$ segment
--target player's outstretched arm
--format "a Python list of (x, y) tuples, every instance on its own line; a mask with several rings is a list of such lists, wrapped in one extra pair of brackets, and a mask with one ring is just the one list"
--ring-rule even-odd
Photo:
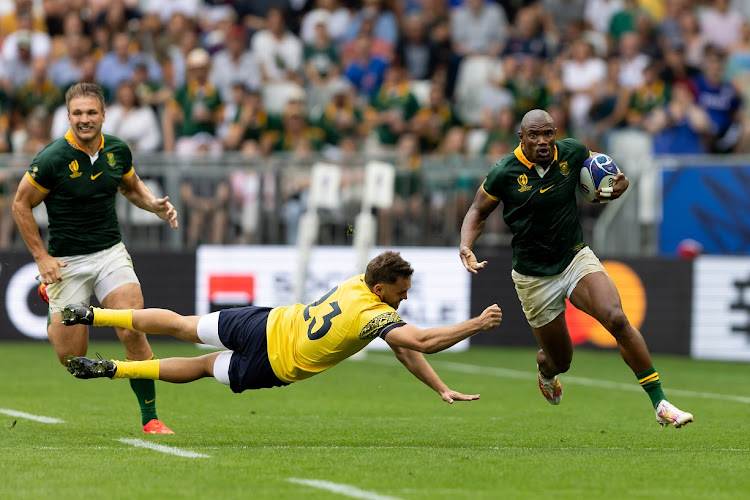
[(179, 227), (177, 216), (177, 211), (169, 201), (169, 197), (160, 198), (156, 198), (150, 190), (141, 180), (137, 175), (133, 175), (125, 179), (120, 182), (120, 190), (125, 197), (134, 205), (144, 210), (152, 212), (160, 218), (169, 222), (171, 228), (175, 229)]
[(477, 191), (474, 200), (472, 204), (464, 218), (461, 229), (461, 241), (459, 247), (460, 258), (467, 271), (476, 274), (487, 265), (487, 261), (479, 262), (472, 250), (473, 246), (481, 234), (484, 228), (486, 219), (489, 215), (499, 204), (499, 202), (489, 197), (481, 187)]
[(424, 353), (433, 353), (441, 351), (450, 347), (462, 340), (484, 330), (489, 330), (498, 326), (502, 320), (502, 311), (496, 303), (485, 309), (479, 316), (455, 325), (421, 329), (413, 325), (406, 324), (387, 333), (385, 337), (386, 342), (392, 347), (401, 347)]
[(421, 353), (402, 347), (391, 346), (397, 359), (418, 379), (438, 393), (443, 401), (451, 404), (455, 401), (472, 401), (480, 398), (480, 394), (467, 395), (450, 389), (440, 378)]

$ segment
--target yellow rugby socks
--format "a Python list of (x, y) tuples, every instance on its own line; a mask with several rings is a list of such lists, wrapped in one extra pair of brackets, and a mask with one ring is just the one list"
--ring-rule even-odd
[(128, 360), (124, 361), (114, 361), (117, 368), (116, 372), (113, 378), (144, 379), (155, 380), (159, 380), (159, 360), (153, 358), (149, 360), (139, 361)]
[(118, 310), (93, 307), (92, 309), (94, 314), (93, 326), (109, 326), (126, 328), (134, 330), (132, 321), (133, 309)]

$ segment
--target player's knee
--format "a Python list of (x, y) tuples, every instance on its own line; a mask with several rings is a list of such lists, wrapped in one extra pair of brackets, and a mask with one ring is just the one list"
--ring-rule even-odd
[(606, 317), (604, 325), (607, 330), (616, 338), (628, 331), (629, 322), (624, 312), (620, 307), (609, 311)]

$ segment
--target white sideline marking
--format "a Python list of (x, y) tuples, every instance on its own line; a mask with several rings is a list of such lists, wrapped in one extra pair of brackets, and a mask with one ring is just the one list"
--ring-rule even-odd
[[(439, 361), (429, 363), (435, 368), (440, 368), (470, 374), (528, 380), (535, 377), (528, 372), (519, 370), (472, 365), (463, 363)], [(629, 384), (575, 376), (561, 375), (561, 381), (584, 386), (640, 392), (644, 390), (637, 383)], [(666, 388), (666, 392), (677, 395), (736, 402), (750, 405), (750, 397), (744, 396)], [(380, 356), (370, 356), (365, 362), (369, 361), (384, 364), (396, 364), (396, 359)]]
[(366, 500), (400, 500), (396, 497), (386, 496), (371, 492), (365, 491), (349, 485), (341, 484), (320, 480), (313, 480), (293, 478), (288, 478), (287, 481), (325, 490), (354, 498)]
[(63, 420), (51, 417), (41, 416), (31, 414), (19, 411), (8, 409), (0, 408), (0, 413), (2, 413), (14, 417), (22, 418), (38, 422), (52, 424), (60, 423), (64, 423)]
[(210, 455), (184, 450), (179, 448), (162, 445), (139, 439), (121, 438), (117, 441), (137, 447), (145, 448), (186, 458), (210, 458)]

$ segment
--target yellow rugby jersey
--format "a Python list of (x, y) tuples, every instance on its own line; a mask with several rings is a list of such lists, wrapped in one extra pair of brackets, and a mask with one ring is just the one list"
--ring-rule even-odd
[(364, 275), (358, 275), (351, 278), (331, 290), (319, 299), (307, 305), (299, 304), (274, 308), (270, 311), (266, 329), (269, 360), (274, 373), (281, 381), (294, 382), (308, 378), (333, 366), (362, 349), (372, 340), (405, 323), (393, 308), (380, 300), (378, 296), (369, 290), (364, 281)]

